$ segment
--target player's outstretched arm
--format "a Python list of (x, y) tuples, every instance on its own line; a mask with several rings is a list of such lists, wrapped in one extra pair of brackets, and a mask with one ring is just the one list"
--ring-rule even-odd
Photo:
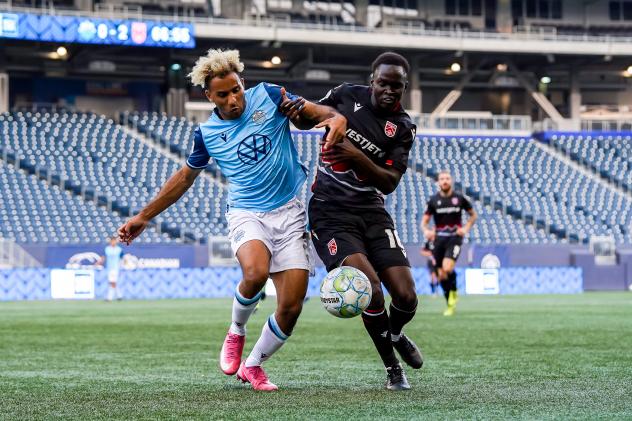
[(435, 237), (435, 231), (430, 229), (429, 227), (429, 223), (431, 216), (427, 213), (425, 213), (422, 218), (421, 227), (421, 229), (425, 237), (428, 241), (434, 241)]
[(118, 229), (119, 240), (129, 245), (137, 237), (144, 231), (150, 221), (177, 201), (193, 184), (198, 175), (201, 173), (202, 169), (193, 169), (186, 165), (168, 179), (161, 189), (157, 196), (153, 199), (136, 215), (131, 218)]
[(281, 87), (282, 100), (279, 108), (280, 112), (288, 117), (297, 128), (304, 130), (315, 128), (329, 127), (325, 140), (325, 150), (336, 144), (342, 142), (346, 134), (347, 122), (346, 118), (332, 108), (327, 106), (313, 103), (306, 100), (302, 97), (297, 97), (292, 100), (287, 97), (285, 88)]

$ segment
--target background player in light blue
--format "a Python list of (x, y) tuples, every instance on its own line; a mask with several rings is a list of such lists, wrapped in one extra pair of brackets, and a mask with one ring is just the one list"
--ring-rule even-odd
[(116, 238), (110, 238), (110, 244), (105, 249), (105, 256), (102, 256), (102, 260), (105, 264), (108, 280), (108, 284), (107, 301), (111, 301), (115, 298), (119, 300), (122, 299), (122, 295), (118, 287), (118, 282), (119, 274), (123, 252), (122, 248), (119, 246)]
[[(145, 229), (149, 221), (178, 200), (190, 187), (212, 157), (228, 180), (229, 188), (229, 208), (226, 214), (231, 245), (243, 271), (243, 278), (236, 290), (232, 311), (232, 321), (220, 353), (220, 367), (226, 375), (236, 374), (240, 380), (251, 383), (255, 390), (277, 390), (260, 365), (282, 346), (291, 334), (301, 310), (307, 287), (308, 273), (311, 265), (305, 206), (295, 197), (306, 178), (306, 170), (301, 164), (290, 134), (289, 117), (297, 114), (307, 119), (320, 122), (317, 127), (329, 127), (325, 140), (325, 148), (343, 140), (346, 129), (346, 119), (329, 107), (311, 103), (288, 93), (279, 86), (263, 83), (246, 90), (240, 74), (244, 70), (237, 51), (210, 50), (197, 61), (190, 75), (193, 84), (203, 87), (207, 98), (217, 106), (210, 118), (195, 131), (193, 148), (185, 166), (167, 181), (156, 198), (119, 229), (119, 238), (128, 244)], [(254, 311), (268, 277), (272, 278), (277, 291), (277, 308), (264, 325), (261, 335), (246, 360), (242, 360), (248, 318)]]

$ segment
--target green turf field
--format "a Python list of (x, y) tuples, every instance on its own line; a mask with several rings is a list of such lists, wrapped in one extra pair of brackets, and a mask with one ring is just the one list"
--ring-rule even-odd
[[(422, 310), (406, 331), (424, 350), (426, 363), (421, 371), (407, 370), (413, 391), (391, 392), (383, 389), (385, 374), (359, 319), (339, 320), (326, 313), (315, 299), (308, 303), (290, 342), (266, 364), (271, 380), (282, 388), (275, 394), (258, 393), (219, 372), (216, 359), (230, 314), (230, 300), (184, 300), (107, 303), (101, 302), (34, 302), (0, 303), (0, 419), (54, 418), (99, 419), (203, 418), (208, 419), (502, 419), (513, 418), (546, 419), (632, 419), (632, 293), (592, 293), (574, 296), (462, 297), (456, 318), (442, 317), (443, 300), (422, 297)], [(246, 351), (251, 348), (265, 319), (275, 304), (268, 299), (251, 321)]]

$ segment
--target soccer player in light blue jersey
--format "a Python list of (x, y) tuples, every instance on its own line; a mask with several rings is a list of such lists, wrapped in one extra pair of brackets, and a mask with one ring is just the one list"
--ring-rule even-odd
[(104, 261), (108, 279), (108, 284), (107, 301), (111, 301), (115, 298), (121, 301), (122, 296), (118, 286), (118, 281), (121, 262), (123, 254), (123, 249), (119, 246), (116, 238), (112, 238), (109, 245), (104, 250), (105, 254), (102, 258), (102, 262)]
[[(232, 321), (220, 353), (220, 367), (226, 375), (237, 374), (237, 378), (252, 385), (253, 389), (268, 391), (277, 390), (277, 386), (271, 383), (261, 365), (284, 344), (291, 334), (301, 310), (307, 287), (310, 267), (309, 240), (305, 207), (296, 196), (306, 178), (306, 171), (300, 161), (290, 133), (290, 117), (297, 115), (319, 123), (316, 127), (329, 127), (324, 141), (326, 148), (343, 140), (346, 129), (346, 119), (330, 107), (311, 103), (286, 92), (279, 86), (263, 83), (246, 90), (240, 74), (244, 70), (237, 51), (210, 50), (197, 61), (190, 75), (193, 84), (204, 87), (207, 98), (217, 106), (210, 118), (195, 131), (194, 145), (185, 165), (167, 181), (157, 196), (142, 210), (119, 229), (120, 240), (128, 244), (144, 230), (149, 221), (178, 200), (190, 187), (212, 157), (228, 181), (229, 195), (227, 217), (231, 246), (241, 266), (243, 278), (236, 290), (232, 311)], [(268, 276), (272, 278), (277, 292), (277, 310), (267, 319), (259, 338), (247, 359), (242, 361), (247, 321), (255, 309)]]

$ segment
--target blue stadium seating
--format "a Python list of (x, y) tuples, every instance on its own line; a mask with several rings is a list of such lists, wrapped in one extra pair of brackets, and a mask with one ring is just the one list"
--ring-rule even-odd
[(140, 132), (150, 137), (162, 145), (169, 148), (173, 152), (184, 156), (189, 150), (190, 142), (197, 125), (183, 117), (170, 117), (163, 113), (148, 112), (136, 113), (123, 112), (120, 116), (121, 121), (135, 128)]
[[(618, 243), (631, 243), (630, 227), (632, 220), (630, 199), (581, 174), (565, 163), (537, 147), (534, 139), (513, 137), (439, 136), (419, 135), (410, 156), (410, 169), (404, 176), (397, 190), (386, 198), (386, 204), (396, 223), (401, 239), (405, 243), (419, 243), (423, 241), (418, 225), (430, 196), (436, 192), (434, 178), (440, 169), (450, 169), (458, 187), (471, 197), (480, 218), (471, 233), (470, 241), (480, 244), (586, 242), (591, 235), (612, 235)], [(64, 228), (48, 236), (44, 225), (23, 224), (20, 236), (6, 228), (0, 228), (0, 234), (23, 242), (46, 241), (75, 242), (103, 241), (101, 227), (110, 234), (121, 221), (150, 200), (167, 178), (181, 167), (191, 146), (195, 125), (187, 120), (156, 113), (122, 113), (122, 126), (107, 118), (88, 113), (25, 111), (0, 115), (0, 131), (7, 140), (0, 152), (20, 162), (23, 170), (12, 172), (23, 178), (36, 180), (37, 194), (46, 196), (47, 208), (69, 200), (80, 210), (79, 227), (83, 223), (84, 235), (64, 233)], [(192, 190), (177, 204), (156, 219), (160, 231), (141, 237), (146, 242), (182, 241), (204, 241), (210, 236), (227, 235), (224, 215), (227, 193), (225, 181), (211, 170), (198, 179)], [(596, 142), (579, 137), (579, 143), (557, 137), (550, 140), (560, 148), (573, 148), (570, 154), (596, 166), (621, 183), (628, 178), (629, 138), (617, 136)], [(316, 172), (320, 132), (295, 132), (294, 136), (300, 157), (309, 170), (308, 181), (300, 191), (300, 199), (307, 200), (310, 194), (309, 188)], [(28, 207), (19, 207), (19, 198), (10, 211), (28, 213)], [(158, 144), (177, 154), (177, 159), (162, 153)], [(48, 182), (25, 174), (23, 169), (53, 182)], [(97, 217), (99, 228), (87, 233)], [(132, 126), (146, 137), (139, 136)]]
[(543, 140), (559, 150), (577, 162), (590, 168), (603, 177), (615, 183), (624, 189), (632, 192), (632, 132), (621, 132), (617, 133), (609, 132), (563, 133), (552, 132), (543, 134)]
[[(134, 213), (152, 198), (166, 179), (180, 167), (182, 163), (169, 158), (140, 141), (112, 120), (87, 113), (64, 113), (17, 112), (0, 117), (0, 129), (8, 141), (4, 146), (7, 151), (14, 151), (23, 163), (39, 172), (46, 171), (59, 178), (65, 180), (64, 184), (80, 195), (87, 191), (101, 196), (124, 214)], [(221, 213), (226, 204), (226, 190), (223, 184), (206, 175), (198, 179), (189, 193), (178, 203), (156, 218), (156, 223), (176, 241), (187, 240), (192, 241), (201, 240), (214, 235), (226, 235), (226, 225)]]
[[(53, 185), (33, 174), (30, 175), (5, 162), (0, 161), (0, 195), (2, 202), (0, 209), (0, 237), (9, 238), (21, 243), (58, 243), (63, 244), (76, 243), (103, 242), (116, 233), (116, 229), (124, 222), (124, 218), (91, 201), (86, 201), (57, 185)], [(169, 236), (157, 232), (155, 228), (150, 227), (144, 235), (140, 238), (138, 242), (155, 243), (172, 241)]]
[[(463, 180), (464, 190), (476, 198), (506, 209), (507, 213), (527, 223), (532, 223), (549, 231), (562, 240), (586, 242), (591, 235), (613, 235), (618, 243), (629, 243), (631, 238), (629, 234), (631, 201), (578, 172), (568, 165), (537, 147), (531, 138), (435, 137), (421, 137), (422, 145), (415, 159), (418, 166), (426, 166), (429, 173), (435, 173), (444, 166), (450, 169), (457, 180)], [(603, 213), (604, 204), (610, 210)]]

